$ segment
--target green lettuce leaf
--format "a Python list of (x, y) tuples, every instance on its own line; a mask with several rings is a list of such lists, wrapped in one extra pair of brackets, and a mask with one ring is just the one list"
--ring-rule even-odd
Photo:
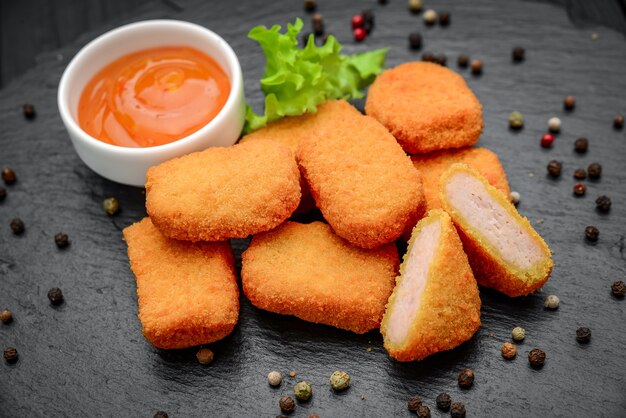
[(314, 36), (310, 35), (304, 48), (298, 48), (298, 36), (303, 26), (302, 19), (297, 19), (294, 24), (288, 24), (286, 32), (281, 34), (281, 25), (274, 25), (269, 29), (263, 26), (257, 26), (250, 31), (248, 36), (259, 43), (266, 57), (266, 64), (263, 77), (260, 82), (265, 98), (264, 114), (256, 114), (251, 106), (247, 105), (244, 134), (262, 127), (269, 122), (287, 116), (293, 116), (316, 111), (318, 105), (329, 99), (350, 99), (363, 97), (363, 91), (381, 71), (385, 61), (387, 49), (382, 49), (351, 55), (340, 54), (341, 46), (333, 36), (329, 36), (325, 44), (318, 47), (315, 43)]

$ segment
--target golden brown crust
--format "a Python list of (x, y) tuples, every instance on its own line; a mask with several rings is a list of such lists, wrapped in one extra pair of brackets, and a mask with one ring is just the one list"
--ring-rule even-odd
[(426, 62), (413, 62), (402, 64), (379, 75), (369, 89), (365, 110), (367, 114), (378, 120), (394, 135), (405, 151), (409, 153), (421, 153), (444, 149), (470, 146), (477, 142), (483, 127), (481, 104), (460, 75), (442, 66)]
[(389, 300), (381, 326), (381, 332), (384, 338), (384, 345), (390, 356), (399, 361), (407, 361), (420, 360), (437, 352), (451, 349), (470, 339), (480, 327), (480, 310), (481, 304), (477, 285), (460, 240), (448, 214), (439, 209), (431, 210), (415, 227), (397, 280), (399, 284), (405, 275), (408, 258), (415, 240), (425, 226), (437, 220), (441, 226), (441, 236), (437, 245), (437, 249), (430, 263), (426, 286), (420, 300), (420, 306), (415, 318), (412, 322), (406, 340), (401, 344), (393, 344), (387, 337), (389, 326), (390, 312), (394, 309), (398, 290), (397, 284)]
[(357, 333), (364, 333), (379, 326), (387, 299), (392, 290), (399, 263), (395, 244), (388, 244), (374, 250), (367, 250), (356, 247), (334, 234), (329, 226), (318, 221), (308, 224), (286, 222), (274, 230), (256, 235), (248, 249), (242, 254), (242, 281), (244, 293), (256, 307), (276, 313), (293, 315), (307, 321), (325, 324)]
[(424, 211), (424, 201), (419, 173), (388, 131), (374, 119), (363, 115), (345, 101), (335, 101), (327, 104), (332, 111), (332, 118), (317, 130), (317, 134), (303, 140), (297, 152), (297, 160), (318, 207), (337, 235), (362, 248), (374, 248), (397, 239), (408, 224), (414, 224)]
[(172, 238), (191, 241), (218, 241), (233, 238), (241, 238), (276, 227), (291, 215), (300, 201), (299, 171), (290, 150), (284, 144), (268, 141), (239, 144), (226, 148), (212, 148), (167, 161), (148, 170), (146, 188), (146, 208), (153, 222), (163, 234)]
[[(546, 283), (551, 273), (553, 266), (550, 249), (542, 238), (534, 229), (525, 217), (521, 216), (507, 197), (498, 189), (493, 186), (475, 170), (464, 164), (453, 164), (441, 178), (440, 189), (441, 197), (444, 208), (451, 216), (458, 230), (476, 278), (480, 285), (494, 289), (511, 297), (527, 295), (540, 288)], [(481, 232), (472, 227), (467, 220), (453, 207), (444, 191), (445, 186), (450, 177), (459, 171), (464, 172), (479, 179), (490, 195), (505, 209), (507, 214), (527, 232), (537, 244), (543, 254), (543, 260), (527, 269), (521, 269), (503, 260), (497, 249), (484, 238)]]
[(165, 349), (183, 348), (208, 343), (219, 340), (231, 333), (238, 320), (239, 305), (238, 298), (239, 292), (235, 277), (232, 252), (227, 242), (211, 243), (192, 243), (173, 240), (163, 236), (147, 217), (142, 220), (124, 229), (124, 238), (128, 245), (128, 252), (131, 268), (136, 277), (139, 313), (144, 335), (155, 347)]

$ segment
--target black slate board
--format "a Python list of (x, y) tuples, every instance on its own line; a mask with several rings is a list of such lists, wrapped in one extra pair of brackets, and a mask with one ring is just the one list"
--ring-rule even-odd
[[(252, 25), (286, 23), (301, 15), (310, 30), (310, 17), (304, 14), (301, 1), (260, 1), (220, 2), (181, 1), (146, 4), (130, 15), (82, 36), (70, 46), (39, 57), (37, 66), (0, 91), (0, 165), (14, 167), (19, 178), (0, 207), (0, 307), (10, 307), (16, 318), (12, 325), (0, 325), (0, 347), (16, 346), (21, 358), (15, 365), (0, 363), (0, 417), (66, 416), (151, 416), (161, 408), (174, 417), (207, 416), (271, 416), (279, 414), (278, 399), (304, 378), (315, 386), (312, 401), (299, 405), (294, 416), (407, 416), (406, 399), (418, 393), (436, 416), (443, 416), (434, 407), (435, 396), (444, 390), (467, 405), (468, 416), (622, 416), (626, 415), (626, 326), (626, 303), (610, 296), (610, 283), (626, 277), (626, 171), (626, 132), (612, 129), (612, 116), (626, 113), (626, 41), (622, 35), (602, 27), (575, 28), (561, 8), (541, 3), (517, 1), (425, 2), (436, 9), (452, 11), (452, 24), (447, 28), (424, 28), (420, 16), (409, 15), (404, 0), (381, 6), (373, 2), (319, 1), (328, 32), (337, 35), (348, 53), (376, 47), (390, 47), (388, 67), (421, 56), (406, 49), (408, 32), (422, 31), (426, 50), (446, 53), (451, 68), (460, 52), (484, 60), (484, 74), (478, 78), (462, 72), (484, 105), (485, 129), (479, 143), (499, 153), (513, 190), (521, 192), (520, 212), (528, 217), (554, 250), (555, 268), (551, 279), (539, 294), (512, 300), (482, 288), (483, 326), (471, 341), (452, 351), (435, 355), (420, 363), (399, 364), (387, 357), (377, 331), (362, 336), (257, 310), (242, 296), (240, 322), (231, 336), (211, 346), (217, 358), (209, 368), (196, 364), (194, 350), (158, 351), (143, 339), (138, 319), (134, 279), (128, 267), (121, 229), (145, 215), (143, 190), (116, 185), (92, 173), (74, 153), (56, 110), (56, 90), (62, 71), (72, 56), (91, 38), (121, 24), (148, 18), (172, 18), (193, 21), (219, 32), (238, 52), (246, 79), (246, 96), (256, 107), (262, 103), (257, 84), (264, 68), (260, 49), (245, 36)], [(364, 44), (353, 43), (349, 29), (350, 16), (369, 6), (375, 10), (377, 26)], [(605, 168), (601, 181), (587, 181), (588, 193), (584, 198), (572, 197), (573, 170), (598, 160)], [(525, 326), (527, 335), (514, 362), (501, 359), (500, 346), (515, 325)], [(564, 122), (552, 150), (539, 148), (539, 137), (545, 132), (547, 119), (555, 114)], [(329, 375), (338, 368), (350, 372), (353, 384), (347, 392), (335, 395), (327, 385)], [(286, 377), (279, 390), (268, 387), (265, 374), (274, 369), (297, 372), (296, 378)], [(116, 195), (124, 208), (119, 216), (109, 219), (101, 209), (102, 199)], [(536, 346), (548, 352), (544, 369), (529, 368), (526, 353)], [(473, 389), (459, 390), (455, 375), (466, 366), (477, 373)], [(519, 134), (507, 130), (507, 115), (516, 109), (526, 116), (526, 126)], [(63, 288), (67, 302), (59, 308), (51, 308), (45, 294), (54, 285)], [(556, 181), (546, 177), (545, 165), (553, 158), (564, 162), (563, 176)], [(593, 201), (604, 193), (614, 201), (609, 215), (596, 214)], [(591, 344), (581, 347), (574, 338), (578, 326), (589, 326), (593, 333)], [(584, 227), (594, 224), (602, 231), (597, 245), (588, 245), (583, 238)], [(590, 138), (590, 150), (584, 157), (573, 153), (573, 141), (581, 135)], [(12, 236), (7, 223), (19, 215), (28, 228), (22, 237)], [(543, 311), (542, 299), (553, 292), (562, 299), (559, 311)], [(59, 230), (68, 233), (73, 244), (66, 250), (57, 250), (52, 239)], [(527, 60), (521, 64), (511, 64), (510, 53), (514, 45), (525, 46)], [(37, 119), (25, 121), (19, 107), (26, 101), (36, 105)], [(577, 108), (570, 114), (562, 110), (562, 98), (569, 93), (577, 97)], [(248, 240), (232, 242), (238, 260)]]

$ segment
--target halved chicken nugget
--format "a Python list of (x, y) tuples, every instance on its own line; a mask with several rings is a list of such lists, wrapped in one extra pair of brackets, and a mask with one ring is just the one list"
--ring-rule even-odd
[(239, 293), (234, 272), (233, 256), (228, 242), (208, 243), (193, 243), (175, 240), (164, 237), (151, 222), (148, 217), (124, 229), (124, 238), (127, 243), (131, 269), (136, 277), (139, 313), (145, 338), (157, 348), (168, 349), (183, 348), (217, 341), (231, 333), (237, 322), (239, 309), (238, 297)]
[(451, 216), (458, 229), (474, 273), (479, 284), (495, 289), (511, 297), (526, 295), (542, 287), (548, 279), (553, 266), (550, 250), (545, 242), (533, 228), (525, 217), (521, 216), (503, 193), (491, 185), (476, 171), (463, 164), (454, 164), (441, 178), (441, 196), (444, 208)]
[(451, 349), (470, 339), (480, 326), (480, 310), (481, 304), (477, 285), (460, 240), (448, 214), (440, 209), (430, 211), (415, 227), (398, 277), (396, 286), (388, 302), (381, 326), (381, 332), (384, 338), (384, 345), (390, 356), (399, 361), (408, 361), (419, 360), (437, 352)]
[(302, 224), (288, 221), (274, 230), (256, 235), (248, 249), (242, 254), (242, 281), (244, 293), (256, 307), (276, 313), (292, 315), (307, 321), (329, 325), (358, 333), (363, 333), (379, 327), (386, 301), (392, 290), (399, 262), (395, 244), (388, 244), (373, 250), (367, 250), (356, 247), (334, 234), (329, 226), (321, 222)]
[(363, 115), (345, 101), (327, 102), (330, 113), (324, 124), (317, 129), (317, 134), (303, 140), (297, 152), (297, 160), (318, 207), (337, 235), (362, 248), (374, 248), (392, 241), (399, 237), (407, 226), (415, 223), (424, 213), (424, 201), (420, 175), (396, 141), (382, 125), (372, 118)]
[(391, 131), (407, 153), (421, 153), (444, 149), (470, 146), (477, 142), (483, 127), (482, 106), (461, 76), (448, 68), (430, 62), (409, 62), (385, 71), (379, 75), (369, 89), (365, 109), (367, 114), (375, 118)]
[(265, 142), (250, 142), (225, 148), (212, 148), (170, 160), (148, 170), (146, 188), (146, 207), (152, 221), (162, 233), (171, 238), (192, 241), (217, 241), (232, 238), (241, 238), (274, 228), (288, 218), (296, 208), (300, 200), (299, 172), (291, 151), (284, 144), (269, 141)]

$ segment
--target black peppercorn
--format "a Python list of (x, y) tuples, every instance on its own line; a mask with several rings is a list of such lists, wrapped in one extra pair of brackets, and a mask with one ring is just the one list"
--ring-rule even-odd
[(2, 178), (5, 184), (10, 185), (15, 183), (17, 179), (16, 175), (13, 169), (12, 169), (8, 167), (4, 167), (2, 171)]
[(64, 301), (64, 297), (62, 292), (61, 289), (55, 287), (55, 288), (50, 289), (47, 294), (48, 298), (53, 305), (59, 305), (63, 303)]
[(438, 15), (439, 19), (439, 22), (440, 26), (448, 26), (450, 22), (450, 13), (445, 11), (441, 12), (440, 11)]
[(536, 349), (531, 350), (528, 355), (529, 362), (531, 366), (536, 367), (542, 367), (544, 364), (546, 357), (546, 356), (545, 352), (541, 350), (536, 348)]
[(576, 330), (576, 339), (578, 343), (585, 344), (590, 342), (591, 336), (591, 331), (589, 328), (585, 327), (581, 327)]
[(0, 312), (0, 321), (5, 324), (10, 324), (8, 323), (12, 322), (13, 318), (12, 312), (8, 309), (5, 308), (4, 310)]
[(408, 410), (412, 412), (416, 412), (418, 408), (422, 403), (422, 401), (420, 397), (416, 395), (409, 399), (407, 404)]
[(447, 59), (445, 55), (443, 54), (437, 54), (435, 57), (435, 58), (434, 62), (442, 66), (446, 66)]
[(580, 180), (582, 180), (586, 178), (587, 176), (586, 170), (581, 168), (582, 169), (579, 169), (575, 170), (574, 174), (574, 178)]
[(363, 18), (363, 29), (365, 30), (366, 34), (370, 34), (374, 27), (374, 14), (372, 10), (366, 10), (361, 13), (361, 15)]
[(422, 61), (427, 62), (432, 62), (436, 59), (435, 58), (434, 54), (428, 51), (422, 54)]
[(564, 100), (564, 108), (567, 110), (573, 110), (576, 102), (574, 96), (569, 95), (571, 96), (566, 96)]
[(608, 196), (602, 195), (597, 198), (595, 202), (596, 204), (596, 208), (599, 212), (606, 213), (610, 211), (611, 205), (611, 200)]
[(586, 153), (588, 149), (588, 139), (583, 137), (582, 137), (578, 139), (577, 139), (574, 144), (574, 148), (577, 153)]
[(279, 406), (282, 412), (287, 413), (293, 412), (295, 409), (296, 405), (294, 399), (289, 396), (284, 396), (280, 398), (279, 402)]
[(524, 59), (525, 52), (524, 48), (517, 46), (519, 47), (514, 47), (512, 51), (512, 60), (515, 62), (522, 62)]
[(613, 295), (614, 296), (618, 298), (624, 298), (626, 295), (626, 283), (623, 282), (625, 281), (617, 281), (613, 283), (611, 287), (611, 291)]
[(620, 115), (616, 115), (618, 116), (615, 116), (613, 121), (613, 125), (615, 129), (622, 129), (625, 121), (624, 116)]
[(473, 385), (475, 376), (472, 370), (468, 368), (466, 368), (461, 371), (458, 376), (458, 385), (462, 388), (467, 389), (471, 387)]
[(388, 4), (388, 0), (378, 0), (378, 2), (380, 5), (384, 5)]
[(169, 418), (168, 414), (166, 412), (162, 411), (159, 411), (154, 414), (153, 418)]
[(30, 104), (24, 104), (22, 107), (23, 114), (26, 119), (33, 120), (36, 115), (34, 106)]
[(552, 159), (547, 166), (547, 171), (550, 176), (555, 178), (560, 176), (561, 174), (562, 169), (562, 165), (559, 161), (553, 160)]
[(324, 34), (324, 24), (322, 15), (319, 13), (315, 13), (312, 18), (312, 23), (313, 31), (315, 35), (320, 36)]
[(443, 411), (447, 411), (450, 409), (451, 405), (451, 397), (446, 393), (442, 393), (437, 396), (436, 401), (437, 408)]
[(9, 363), (13, 363), (17, 361), (18, 359), (18, 354), (17, 350), (13, 347), (6, 347), (4, 350), (4, 356), (5, 360)]
[(600, 164), (598, 163), (593, 163), (588, 166), (587, 170), (589, 178), (594, 179), (599, 179), (601, 176), (602, 172), (602, 168)]
[(11, 221), (10, 226), (11, 229), (14, 235), (20, 235), (24, 232), (25, 228), (25, 226), (22, 220), (18, 218), (16, 218)]
[(7, 192), (5, 188), (1, 187), (0, 188), (0, 202), (4, 201), (7, 195)]
[(574, 195), (580, 197), (585, 195), (586, 191), (586, 187), (584, 184), (580, 183), (576, 183), (573, 188), (573, 191)]
[(316, 10), (317, 4), (315, 0), (305, 0), (304, 3), (304, 7), (305, 11), (310, 12), (312, 12)]
[(465, 418), (466, 414), (466, 412), (464, 404), (460, 402), (452, 402), (451, 405), (450, 413), (452, 418)]
[(461, 68), (467, 68), (469, 63), (469, 58), (467, 55), (463, 54), (461, 54), (460, 56), (459, 54), (457, 61), (457, 65)]
[(417, 50), (421, 49), (422, 43), (422, 37), (420, 33), (414, 32), (409, 35), (409, 45), (410, 49)]
[(585, 235), (587, 240), (591, 242), (595, 242), (598, 241), (599, 235), (600, 233), (597, 227), (593, 226), (587, 226), (585, 229)]
[(472, 74), (477, 75), (483, 74), (482, 73), (482, 62), (479, 60), (475, 59), (471, 61), (471, 68)]
[(61, 233), (57, 233), (54, 237), (55, 244), (56, 244), (58, 248), (62, 249), (68, 247), (70, 243), (69, 239), (67, 234)]
[(431, 418), (431, 414), (430, 410), (427, 405), (421, 404), (417, 409), (416, 411), (415, 411), (418, 418)]

